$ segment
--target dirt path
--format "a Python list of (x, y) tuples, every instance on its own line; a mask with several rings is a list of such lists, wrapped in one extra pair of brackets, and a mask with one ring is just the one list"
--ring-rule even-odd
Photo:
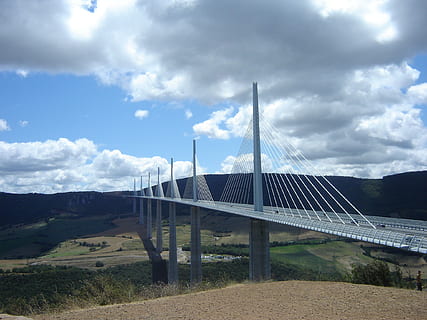
[(370, 319), (384, 319), (391, 320), (396, 319), (427, 320), (427, 293), (401, 289), (370, 286), (345, 283), (292, 281), (237, 285), (226, 288), (172, 297), (167, 297), (135, 303), (93, 308), (89, 309), (72, 311), (54, 315), (44, 315), (33, 317), (40, 320), (66, 319), (87, 320), (102, 319), (115, 320), (124, 319), (128, 320), (139, 319), (149, 320), (160, 319), (244, 319), (248, 320), (259, 319), (329, 319), (333, 320)]

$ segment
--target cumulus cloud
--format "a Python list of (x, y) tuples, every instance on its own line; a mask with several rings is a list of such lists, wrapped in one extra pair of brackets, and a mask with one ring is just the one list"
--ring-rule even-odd
[(147, 110), (137, 110), (134, 115), (135, 117), (141, 120), (144, 118), (148, 117), (149, 115), (149, 111)]
[(231, 1), (169, 0), (161, 1), (111, 0), (99, 1), (96, 6), (83, 6), (80, 1), (15, 0), (0, 2), (0, 47), (8, 50), (0, 50), (0, 70), (14, 71), (25, 76), (29, 72), (72, 73), (78, 75), (94, 75), (105, 84), (119, 86), (127, 92), (133, 101), (154, 99), (167, 100), (195, 99), (207, 104), (229, 103), (234, 106), (212, 112), (208, 119), (193, 126), (195, 134), (220, 139), (243, 135), (250, 117), (250, 81), (259, 81), (261, 101), (267, 119), (279, 129), (282, 138), (292, 142), (312, 160), (321, 161), (332, 173), (344, 172), (357, 175), (375, 176), (400, 170), (425, 168), (426, 134), (418, 108), (427, 104), (426, 83), (417, 83), (420, 72), (409, 65), (412, 57), (427, 50), (427, 39), (425, 35), (427, 2), (422, 0), (335, 1), (323, 0), (280, 1), (243, 0)]
[(203, 122), (197, 124), (192, 127), (196, 135), (206, 135), (210, 138), (224, 139), (228, 139), (230, 135), (228, 130), (219, 127), (229, 118), (233, 111), (233, 107), (230, 107), (223, 110), (216, 111), (212, 113), (210, 119)]
[(12, 70), (66, 72), (97, 75), (105, 83), (118, 85), (127, 90), (134, 100), (195, 98), (212, 102), (224, 99), (233, 99), (239, 102), (247, 102), (248, 82), (255, 79), (264, 84), (264, 96), (273, 99), (295, 92), (311, 92), (324, 95), (334, 93), (344, 78), (354, 69), (362, 69), (369, 65), (398, 63), (427, 48), (424, 33), (426, 4), (423, 0), (399, 1), (350, 1), (336, 2), (311, 0), (275, 2), (266, 5), (264, 1), (167, 1), (106, 0), (89, 9), (78, 1), (56, 1), (54, 5), (49, 1), (43, 0), (32, 1), (18, 0), (0, 3), (0, 46), (7, 49), (0, 52), (0, 70)]
[[(228, 156), (222, 161), (220, 173), (249, 173), (253, 172), (253, 153), (242, 153), (236, 156)], [(269, 155), (262, 153), (261, 158), (262, 172), (272, 172), (274, 167), (273, 162)]]
[(408, 90), (408, 94), (412, 100), (412, 103), (416, 105), (423, 105), (427, 104), (427, 83), (422, 83), (420, 84), (411, 86)]
[(3, 174), (12, 174), (16, 172), (47, 171), (63, 168), (73, 167), (83, 165), (96, 153), (96, 147), (93, 142), (86, 139), (80, 139), (73, 142), (65, 138), (61, 138), (57, 140), (48, 140), (44, 142), (12, 143), (7, 143), (0, 140), (0, 172)]
[(10, 130), (10, 128), (6, 120), (2, 119), (0, 119), (0, 131), (5, 131)]
[[(322, 174), (343, 174), (367, 177), (375, 177), (405, 171), (427, 169), (427, 130), (421, 118), (421, 110), (415, 105), (425, 103), (426, 84), (414, 84), (420, 74), (404, 62), (401, 66), (391, 65), (356, 70), (348, 77), (334, 97), (326, 97), (318, 95), (308, 95), (291, 97), (280, 99), (261, 105), (261, 131), (264, 138), (281, 147), (286, 155), (288, 145), (294, 146), (315, 163), (317, 168), (322, 168)], [(221, 119), (226, 125), (222, 137), (243, 137), (252, 111), (251, 106), (247, 105), (234, 114), (227, 113), (228, 119)], [(229, 170), (230, 165), (226, 158), (222, 170)], [(210, 120), (216, 119), (213, 114)]]
[[(80, 139), (73, 141), (62, 138), (57, 140), (48, 140), (43, 142), (13, 143), (0, 142), (0, 183), (2, 192), (15, 192), (19, 193), (34, 192), (41, 192), (45, 193), (87, 190), (109, 191), (114, 190), (128, 190), (133, 188), (132, 184), (133, 178), (143, 176), (144, 188), (147, 184), (148, 173), (157, 178), (157, 168), (160, 168), (161, 182), (170, 180), (170, 166), (166, 159), (160, 157), (140, 158), (124, 154), (117, 150), (105, 150), (99, 151), (92, 141), (85, 139)], [(190, 176), (192, 167), (191, 161), (176, 161), (174, 165), (175, 177), (180, 178)]]

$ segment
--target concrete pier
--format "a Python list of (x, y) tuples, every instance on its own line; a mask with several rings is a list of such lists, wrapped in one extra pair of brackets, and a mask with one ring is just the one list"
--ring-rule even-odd
[(143, 207), (144, 209), (144, 203), (143, 198), (140, 198), (140, 206), (139, 219), (138, 223), (141, 225), (145, 224), (144, 223), (144, 212)]
[(146, 230), (147, 230), (146, 233), (147, 239), (151, 239), (152, 237), (152, 201), (151, 199), (147, 199), (147, 213)]
[(169, 203), (169, 259), (168, 278), (169, 284), (173, 284), (178, 282), (178, 270), (177, 253), (176, 230), (176, 203)]
[[(139, 205), (139, 219), (138, 223), (141, 225), (145, 224), (144, 223), (144, 203), (143, 198), (140, 198)], [(142, 181), (142, 177), (141, 175), (140, 182), (140, 195), (141, 197), (145, 195), (143, 190)]]
[(163, 242), (162, 223), (162, 202), (161, 200), (157, 200), (156, 207), (156, 249), (159, 254), (163, 251)]
[(201, 256), (202, 252), (201, 247), (200, 219), (200, 207), (191, 207), (191, 256), (190, 275), (191, 283), (193, 284), (198, 283), (202, 281), (202, 265)]
[(250, 219), (250, 264), (249, 277), (251, 281), (262, 281), (271, 279), (271, 273), (269, 243), (269, 223), (270, 222), (256, 219)]
[(134, 178), (134, 183), (133, 198), (133, 214), (137, 215), (136, 214), (136, 194), (137, 196), (136, 189), (136, 181)]
[[(200, 216), (200, 207), (191, 207), (191, 248), (190, 275), (190, 279), (192, 284), (201, 282), (202, 278), (201, 249)], [(197, 174), (196, 151), (196, 140), (193, 140), (193, 175), (192, 179), (193, 185), (193, 202), (198, 202), (198, 191)]]
[[(176, 230), (176, 204), (170, 201), (169, 206), (169, 259), (168, 278), (169, 284), (173, 284), (178, 282), (178, 268), (177, 253)], [(176, 198), (174, 187), (174, 183), (173, 158), (171, 158), (171, 169), (170, 192), (170, 198)]]
[[(256, 219), (251, 219), (250, 226), (250, 234), (249, 238), (250, 250), (250, 271), (249, 269), (250, 280), (257, 281), (267, 280), (271, 278), (271, 272), (269, 248), (269, 223), (265, 221)], [(263, 212), (263, 197), (262, 174), (261, 151), (260, 140), (259, 117), (258, 98), (257, 83), (253, 83), (253, 158), (254, 163), (253, 184), (254, 208), (255, 211)]]

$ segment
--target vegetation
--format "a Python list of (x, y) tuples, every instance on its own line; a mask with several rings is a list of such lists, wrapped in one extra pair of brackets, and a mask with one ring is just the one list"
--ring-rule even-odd
[(361, 284), (368, 284), (380, 286), (390, 286), (412, 288), (412, 283), (409, 281), (404, 281), (400, 268), (396, 267), (395, 271), (391, 272), (388, 265), (384, 261), (376, 260), (366, 265), (354, 265), (351, 271), (351, 282)]
[[(241, 282), (248, 279), (249, 262), (246, 257), (228, 262), (203, 263), (203, 283), (193, 288), (189, 283), (189, 265), (179, 265), (180, 284), (175, 287), (151, 284), (151, 263), (143, 262), (92, 271), (69, 267), (56, 267), (43, 265), (37, 266), (29, 266), (0, 274), (0, 313), (19, 314), (30, 314), (60, 310), (72, 307), (83, 307), (91, 305), (101, 305), (126, 302), (188, 292), (192, 290), (199, 290), (220, 287), (233, 282)], [(272, 261), (272, 275), (274, 280), (289, 280), (294, 279), (317, 280), (319, 276), (309, 269), (287, 265), (277, 261)], [(336, 278), (327, 278), (327, 280), (336, 280)]]
[[(202, 245), (201, 249), (203, 254), (219, 254), (223, 255), (244, 256), (249, 256), (249, 246), (246, 244), (226, 244), (222, 243), (221, 245)], [(182, 249), (184, 251), (190, 251), (190, 247), (188, 246), (183, 246)]]
[[(203, 263), (203, 282), (194, 288), (189, 284), (190, 266), (186, 264), (179, 264), (179, 285), (171, 286), (151, 283), (152, 266), (149, 261), (105, 268), (100, 260), (95, 263), (98, 268), (91, 270), (70, 267), (57, 267), (45, 265), (36, 265), (4, 271), (0, 269), (0, 313), (19, 314), (24, 315), (62, 310), (71, 308), (127, 302), (189, 292), (193, 290), (201, 290), (220, 287), (232, 283), (246, 281), (248, 277), (249, 260), (242, 250), (248, 250), (247, 245), (223, 245), (219, 246), (205, 247), (207, 253), (215, 250), (219, 253), (239, 253), (241, 258), (226, 262)], [(345, 252), (352, 244), (341, 242), (323, 240), (317, 244), (315, 240), (310, 243), (279, 246), (271, 248), (271, 271), (273, 280), (315, 280), (344, 281), (387, 286), (412, 287), (411, 279), (403, 279), (400, 269), (390, 271), (388, 266), (384, 261), (376, 260), (365, 265), (361, 264), (354, 265), (350, 273), (346, 273), (326, 257), (319, 257), (309, 253), (314, 250)]]
[[(110, 262), (104, 257), (108, 251), (144, 250), (141, 241), (134, 237), (124, 239), (100, 237), (89, 239), (84, 236), (98, 233), (113, 227), (112, 221), (131, 207), (132, 202), (128, 199), (90, 192), (51, 195), (14, 195), (0, 193), (0, 206), (2, 210), (0, 228), (0, 257), (19, 258), (40, 257), (41, 253), (47, 254), (42, 258), (52, 262), (59, 257), (78, 256), (76, 260), (81, 259), (81, 254), (92, 257), (89, 264), (83, 266), (92, 270), (69, 267), (58, 267), (43, 265), (29, 265), (21, 269), (7, 264), (8, 271), (0, 269), (0, 313), (29, 314), (61, 310), (68, 308), (126, 302), (188, 292), (192, 290), (202, 290), (248, 280), (249, 250), (247, 243), (233, 244), (247, 241), (247, 231), (237, 218), (225, 214), (217, 213), (202, 221), (207, 227), (202, 230), (202, 249), (204, 253), (211, 254), (240, 256), (238, 260), (203, 263), (203, 283), (195, 287), (189, 284), (189, 264), (179, 264), (180, 285), (172, 286), (151, 283), (152, 266), (148, 261), (111, 267)], [(276, 241), (271, 244), (271, 270), (273, 280), (329, 280), (411, 288), (413, 284), (410, 272), (404, 279), (400, 268), (390, 269), (390, 264), (399, 265), (405, 270), (406, 260), (392, 249), (379, 249), (374, 246), (360, 246), (351, 242), (323, 240)], [(330, 177), (333, 183), (365, 212), (427, 220), (426, 171), (393, 176), (378, 180), (371, 180), (340, 177)], [(189, 244), (190, 229), (185, 221), (178, 225), (178, 244)], [(213, 195), (217, 198), (227, 176), (207, 176), (208, 183), (214, 182)], [(187, 208), (181, 209), (178, 205), (178, 214), (188, 214)], [(292, 235), (278, 240), (302, 239)], [(190, 250), (185, 245), (182, 250)]]

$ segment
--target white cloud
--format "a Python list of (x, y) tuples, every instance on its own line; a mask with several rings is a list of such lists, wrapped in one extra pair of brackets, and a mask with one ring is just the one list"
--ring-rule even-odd
[(48, 171), (83, 165), (96, 153), (96, 147), (92, 141), (85, 139), (80, 139), (73, 142), (65, 138), (61, 138), (57, 140), (48, 140), (44, 142), (8, 143), (0, 141), (0, 172), (3, 174), (12, 174), (16, 172)]
[(137, 110), (134, 115), (135, 117), (141, 120), (144, 118), (148, 117), (149, 115), (149, 111), (147, 110)]
[(189, 119), (193, 117), (192, 111), (188, 109), (186, 110), (185, 111), (185, 115), (186, 119)]
[(10, 128), (6, 120), (2, 119), (0, 119), (0, 131), (6, 131), (10, 130)]
[(16, 74), (17, 74), (22, 77), (24, 78), (28, 76), (29, 72), (25, 70), (19, 69), (17, 71), (16, 69)]
[[(316, 163), (316, 168), (322, 168), (322, 173), (352, 175), (368, 177), (380, 177), (386, 174), (398, 173), (402, 170), (421, 170), (427, 168), (427, 130), (421, 118), (421, 110), (414, 106), (425, 103), (427, 88), (424, 84), (413, 85), (420, 73), (404, 63), (399, 66), (391, 65), (356, 70), (344, 82), (341, 90), (332, 97), (325, 97), (317, 95), (308, 95), (291, 97), (276, 100), (266, 104), (260, 104), (263, 115), (261, 119), (262, 134), (274, 135), (268, 138), (285, 149), (288, 144), (295, 145), (307, 157)], [(236, 114), (226, 113), (226, 119), (221, 119), (226, 125), (222, 136), (230, 137), (234, 136), (243, 137), (252, 111), (250, 105), (240, 108)], [(277, 134), (272, 134), (272, 128), (263, 126), (263, 120), (276, 128)], [(222, 170), (230, 171), (230, 163), (226, 160), (222, 165)], [(218, 138), (207, 130), (205, 134), (212, 138)], [(289, 150), (283, 150), (285, 155)], [(287, 165), (292, 169), (292, 164)], [(211, 116), (211, 120), (216, 118)]]
[(412, 100), (412, 101), (415, 105), (426, 104), (427, 104), (427, 83), (422, 83), (417, 85), (411, 86), (408, 90), (408, 94)]
[[(334, 172), (343, 172), (373, 176), (402, 168), (425, 168), (425, 126), (415, 108), (426, 105), (426, 84), (415, 83), (421, 73), (406, 63), (416, 55), (427, 50), (426, 27), (427, 2), (423, 0), (400, 1), (326, 0), (275, 1), (271, 2), (238, 0), (199, 1), (195, 0), (100, 1), (92, 13), (84, 8), (81, 1), (34, 1), (17, 0), (0, 2), (0, 47), (9, 49), (0, 51), (0, 70), (13, 71), (25, 76), (28, 72), (71, 73), (78, 75), (94, 75), (103, 83), (122, 87), (133, 101), (153, 99), (168, 100), (196, 100), (215, 105), (226, 103), (235, 106), (236, 114), (230, 107), (213, 112), (206, 121), (193, 125), (195, 134), (221, 139), (244, 135), (250, 112), (250, 82), (259, 81), (260, 104), (265, 110), (266, 118), (279, 128), (282, 138), (293, 142), (311, 159), (321, 161)], [(367, 164), (373, 169), (362, 170), (361, 166)], [(0, 130), (8, 125), (0, 122)]]
[[(241, 153), (237, 157), (233, 156), (228, 156), (222, 161), (220, 173), (249, 173), (253, 172), (253, 153)], [(263, 153), (261, 155), (261, 162), (262, 172), (272, 172), (274, 167), (272, 159), (267, 154)]]
[[(58, 1), (53, 5), (48, 1), (29, 2), (22, 0), (1, 3), (0, 46), (8, 49), (0, 52), (0, 69), (17, 71), (24, 75), (32, 71), (65, 72), (96, 75), (105, 83), (118, 85), (126, 90), (135, 101), (147, 99), (197, 99), (215, 103), (223, 99), (231, 99), (243, 103), (248, 101), (249, 84), (253, 79), (264, 85), (266, 99), (276, 99), (289, 93), (307, 91), (319, 94), (332, 94), (348, 73), (371, 65), (398, 64), (427, 48), (424, 34), (426, 3), (421, 0), (414, 0), (410, 3), (387, 0), (369, 1), (320, 1), (306, 0), (287, 2), (272, 2), (267, 5), (262, 1), (231, 1), (222, 0), (213, 2), (197, 1), (138, 1), (134, 0), (118, 1), (111, 0), (99, 1), (96, 8), (89, 10), (79, 0)], [(253, 17), (250, 24), (246, 23), (248, 16)]]
[(394, 40), (397, 36), (397, 32), (390, 14), (386, 11), (386, 7), (389, 3), (389, 1), (379, 0), (373, 0), (368, 2), (361, 0), (313, 0), (313, 2), (318, 8), (321, 15), (325, 18), (331, 18), (335, 15), (347, 15), (356, 17), (366, 22), (368, 26), (372, 28), (372, 32), (376, 35), (375, 39), (381, 43)]
[(29, 123), (29, 121), (25, 120), (21, 120), (18, 122), (21, 127), (26, 127)]
[(220, 128), (220, 125), (224, 123), (234, 110), (232, 106), (223, 110), (216, 111), (210, 114), (210, 119), (203, 122), (197, 124), (192, 127), (196, 135), (206, 135), (210, 138), (223, 139), (228, 139), (230, 135), (229, 131), (224, 129)]
[[(14, 192), (18, 193), (35, 192), (47, 193), (86, 190), (108, 191), (115, 190), (128, 190), (134, 178), (143, 177), (143, 186), (147, 186), (148, 173), (151, 172), (153, 185), (157, 180), (157, 168), (160, 168), (160, 178), (162, 182), (170, 180), (170, 166), (167, 160), (160, 157), (140, 158), (124, 154), (117, 150), (105, 150), (99, 151), (92, 141), (85, 139), (73, 141), (62, 138), (57, 140), (50, 140), (42, 142), (14, 143), (0, 142), (0, 183), (2, 192)], [(176, 178), (191, 176), (192, 164), (188, 161), (175, 161), (174, 166), (174, 174)]]
[(223, 160), (221, 164), (221, 168), (220, 173), (231, 173), (233, 168), (234, 163), (237, 157), (229, 155)]

